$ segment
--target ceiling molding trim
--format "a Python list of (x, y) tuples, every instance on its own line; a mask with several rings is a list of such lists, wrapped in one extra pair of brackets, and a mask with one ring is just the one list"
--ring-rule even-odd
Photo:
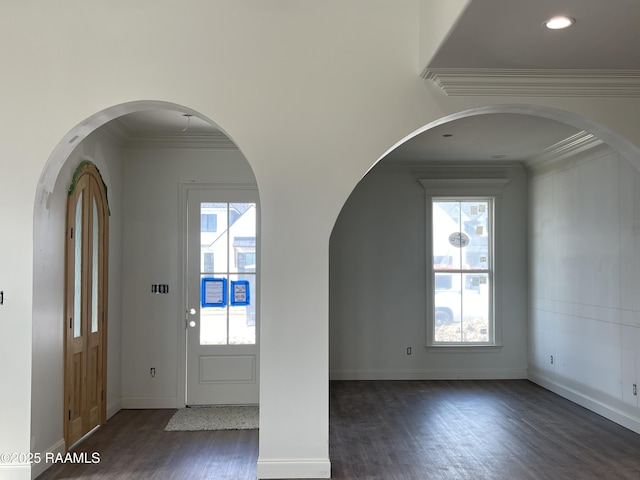
[(404, 161), (398, 160), (388, 161), (382, 160), (369, 171), (368, 175), (394, 173), (422, 175), (433, 175), (437, 177), (443, 175), (450, 176), (455, 173), (462, 171), (467, 175), (479, 175), (480, 177), (488, 175), (494, 176), (498, 176), (514, 168), (518, 169), (522, 169), (522, 163), (514, 160), (506, 160), (498, 161), (494, 160), (460, 161), (453, 160), (443, 161)]
[(569, 158), (578, 154), (594, 148), (604, 143), (601, 139), (584, 131), (582, 131), (545, 149), (525, 162), (529, 168), (534, 168), (538, 169), (548, 166), (553, 163)]
[(640, 70), (604, 70), (582, 69), (494, 69), (472, 68), (431, 68), (423, 71), (421, 77), (434, 83), (449, 96), (530, 96), (597, 97), (640, 98)]
[(198, 135), (172, 135), (153, 137), (136, 137), (130, 138), (126, 145), (127, 148), (164, 148), (187, 149), (222, 150), (238, 150), (237, 146), (225, 135), (221, 133), (220, 134)]
[(114, 120), (103, 125), (100, 129), (113, 139), (118, 145), (123, 146), (129, 141), (132, 136), (132, 132), (125, 125), (118, 121)]

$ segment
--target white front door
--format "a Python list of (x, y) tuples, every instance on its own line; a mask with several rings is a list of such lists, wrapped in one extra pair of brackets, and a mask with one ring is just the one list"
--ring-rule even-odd
[(187, 245), (186, 290), (187, 369), (186, 405), (258, 404), (259, 347), (258, 342), (257, 294), (258, 276), (256, 257), (258, 253), (258, 195), (256, 190), (200, 189), (187, 189)]

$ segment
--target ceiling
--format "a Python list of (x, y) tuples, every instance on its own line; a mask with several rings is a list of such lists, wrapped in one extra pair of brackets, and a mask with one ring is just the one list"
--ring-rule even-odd
[[(543, 75), (569, 71), (572, 78), (569, 88), (574, 89), (581, 76), (587, 78), (595, 70), (611, 75), (621, 72), (640, 72), (640, 4), (637, 0), (486, 0), (473, 0), (462, 15), (454, 29), (433, 57), (426, 70), (443, 73), (449, 69), (464, 71), (467, 76), (480, 78), (488, 73), (509, 71), (511, 76), (536, 71), (540, 82)], [(486, 114), (456, 120), (421, 133), (386, 156), (383, 162), (416, 163), (456, 160), (461, 161), (527, 161), (570, 138), (580, 134), (577, 129), (552, 120), (517, 114)], [(222, 132), (206, 120), (193, 116), (189, 119), (180, 111), (156, 110), (126, 115), (115, 121), (128, 139), (169, 136), (174, 138), (220, 136)], [(576, 19), (575, 25), (564, 31), (551, 31), (541, 27), (544, 20), (562, 13)], [(602, 91), (615, 93), (615, 89), (606, 86)], [(498, 86), (498, 92), (509, 87)], [(543, 94), (547, 95), (554, 92), (548, 89)]]
[(460, 161), (473, 162), (488, 161), (493, 163), (501, 161), (521, 161), (526, 163), (532, 161), (541, 153), (550, 147), (578, 134), (579, 130), (566, 124), (534, 116), (518, 114), (504, 114), (487, 114), (464, 118), (435, 127), (408, 140), (385, 157), (384, 162), (405, 163), (427, 163), (449, 161)]
[[(633, 0), (474, 0), (467, 8), (454, 29), (429, 64), (429, 68), (566, 69), (640, 69), (640, 27), (640, 1)], [(565, 30), (550, 30), (543, 27), (543, 22), (556, 15), (567, 15), (577, 20), (573, 26)]]
[(171, 110), (148, 110), (122, 116), (114, 122), (118, 122), (120, 129), (125, 131), (127, 136), (131, 138), (137, 138), (184, 135), (185, 136), (201, 136), (206, 135), (219, 134), (220, 130), (209, 122), (194, 115), (187, 117), (190, 113)]
[[(431, 78), (449, 95), (505, 95), (621, 96), (640, 91), (640, 0), (473, 0), (425, 69), (436, 74), (431, 76), (423, 74), (423, 78)], [(387, 155), (382, 163), (403, 163), (418, 164), (443, 161), (489, 162), (518, 161), (531, 165), (541, 156), (571, 143), (592, 142), (590, 135), (566, 124), (534, 116), (511, 114), (488, 114), (459, 119), (431, 129), (412, 138)], [(553, 31), (543, 27), (543, 22), (557, 15), (568, 15), (576, 20), (570, 29)], [(622, 75), (627, 83), (620, 85)]]

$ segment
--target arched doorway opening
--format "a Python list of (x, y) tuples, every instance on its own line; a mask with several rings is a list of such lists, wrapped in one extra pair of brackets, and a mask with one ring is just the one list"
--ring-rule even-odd
[[(65, 450), (61, 417), (63, 410), (63, 311), (65, 205), (74, 170), (83, 162), (90, 162), (98, 168), (106, 186), (110, 212), (109, 294), (106, 392), (104, 402), (107, 418), (122, 408), (181, 407), (186, 403), (185, 382), (187, 363), (185, 316), (186, 295), (185, 258), (181, 253), (186, 247), (186, 191), (231, 191), (252, 192), (251, 207), (237, 207), (233, 201), (231, 216), (243, 238), (241, 244), (230, 239), (228, 258), (236, 263), (241, 256), (244, 261), (240, 269), (225, 271), (227, 282), (243, 280), (251, 287), (251, 305), (234, 306), (236, 310), (252, 309), (250, 320), (254, 346), (258, 350), (259, 324), (255, 314), (260, 292), (255, 292), (259, 271), (254, 270), (259, 250), (259, 232), (249, 234), (244, 219), (240, 230), (238, 219), (253, 211), (254, 223), (260, 217), (254, 213), (259, 207), (257, 183), (249, 163), (231, 139), (210, 120), (195, 110), (167, 102), (143, 101), (118, 105), (98, 113), (76, 126), (61, 140), (44, 168), (38, 187), (34, 212), (34, 293), (33, 334), (32, 433), (36, 451), (57, 453)], [(244, 382), (258, 386), (259, 358), (256, 354), (249, 366), (252, 376)]]
[[(628, 311), (639, 311), (634, 293), (640, 285), (635, 269), (640, 257), (632, 232), (639, 219), (636, 196), (640, 184), (638, 147), (605, 127), (572, 113), (527, 104), (479, 108), (442, 118), (407, 136), (390, 149), (356, 186), (335, 223), (330, 244), (330, 379), (338, 380), (529, 379), (635, 431), (640, 431), (640, 416), (634, 388), (640, 354), (638, 325), (628, 319)], [(494, 345), (429, 345), (428, 329), (437, 327), (436, 281), (428, 289), (436, 254), (427, 248), (433, 225), (428, 222), (426, 196), (431, 196), (420, 180), (470, 180), (504, 178), (511, 180), (502, 192), (503, 222), (495, 227), (503, 237), (498, 255), (501, 259), (502, 294), (495, 305), (501, 316), (502, 340)], [(534, 145), (536, 130), (549, 135), (549, 143)], [(520, 144), (522, 156), (512, 157)], [(456, 327), (464, 330), (466, 325), (458, 321)], [(480, 286), (469, 283), (469, 291)]]

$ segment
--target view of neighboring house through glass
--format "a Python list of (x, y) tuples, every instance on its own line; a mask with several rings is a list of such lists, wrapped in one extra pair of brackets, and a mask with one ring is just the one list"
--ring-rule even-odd
[(219, 306), (203, 306), (201, 313), (200, 345), (240, 345), (255, 344), (256, 340), (255, 326), (256, 322), (255, 308), (256, 292), (256, 203), (201, 203), (201, 248), (201, 279), (213, 279), (225, 285), (225, 297)]
[(433, 306), (431, 328), (433, 328), (433, 344), (493, 344), (493, 334), (492, 303), (493, 267), (492, 235), (493, 227), (493, 200), (489, 198), (443, 198), (433, 197), (432, 202), (432, 266)]

